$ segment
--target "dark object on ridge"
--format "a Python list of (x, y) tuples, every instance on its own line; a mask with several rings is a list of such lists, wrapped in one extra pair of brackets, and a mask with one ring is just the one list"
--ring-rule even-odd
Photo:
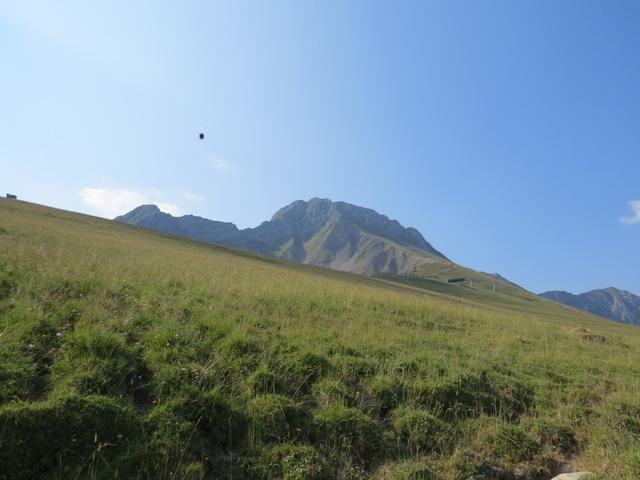
[(450, 278), (448, 279), (448, 283), (458, 283), (466, 281), (464, 277), (456, 277), (454, 278)]
[(205, 136), (204, 137), (204, 133), (200, 133), (199, 135), (199, 139), (202, 140), (203, 140)]
[(7, 199), (17, 199), (17, 195), (7, 193), (6, 196)]

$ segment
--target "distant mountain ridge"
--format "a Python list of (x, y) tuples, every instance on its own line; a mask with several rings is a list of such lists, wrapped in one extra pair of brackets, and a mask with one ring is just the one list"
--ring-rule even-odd
[(599, 316), (627, 324), (640, 325), (640, 297), (628, 291), (610, 287), (612, 288), (598, 289), (575, 295), (565, 291), (548, 291), (540, 294), (542, 297), (592, 313)]
[(404, 227), (398, 222), (369, 209), (342, 202), (334, 202), (328, 199), (314, 198), (308, 201), (297, 200), (277, 211), (271, 219), (254, 228), (239, 229), (232, 223), (215, 221), (191, 215), (176, 217), (163, 212), (155, 205), (143, 205), (114, 220), (151, 229), (271, 255), (295, 261), (368, 275), (383, 273), (406, 274), (415, 271), (419, 266), (433, 262), (450, 263), (446, 257), (432, 246), (415, 228)]

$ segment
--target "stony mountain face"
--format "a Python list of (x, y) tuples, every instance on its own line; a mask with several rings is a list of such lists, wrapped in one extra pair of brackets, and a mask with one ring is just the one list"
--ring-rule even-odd
[(640, 297), (630, 292), (614, 288), (608, 288), (604, 289), (598, 289), (576, 295), (563, 291), (550, 291), (539, 294), (548, 299), (574, 307), (600, 316), (606, 318), (627, 324), (640, 325)]
[(190, 215), (176, 217), (162, 212), (154, 205), (143, 205), (122, 216), (116, 217), (116, 221), (196, 239), (254, 251), (296, 261), (362, 274), (392, 273), (405, 274), (415, 271), (418, 266), (436, 262), (449, 262), (444, 255), (432, 247), (416, 229), (403, 227), (400, 223), (372, 210), (341, 202), (315, 198), (308, 201), (298, 200), (276, 212), (271, 219), (254, 228), (239, 229), (232, 223), (214, 221)]

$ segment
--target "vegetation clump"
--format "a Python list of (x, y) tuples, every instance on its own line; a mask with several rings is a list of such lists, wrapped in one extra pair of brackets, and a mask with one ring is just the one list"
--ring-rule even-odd
[(246, 469), (249, 477), (256, 480), (329, 480), (333, 477), (325, 459), (311, 446), (287, 444), (285, 443), (260, 450), (249, 456), (245, 462)]

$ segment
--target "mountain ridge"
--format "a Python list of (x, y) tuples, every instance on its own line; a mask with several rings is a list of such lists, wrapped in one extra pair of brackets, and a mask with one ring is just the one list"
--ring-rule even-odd
[(328, 199), (313, 198), (307, 201), (297, 200), (281, 208), (268, 220), (253, 228), (238, 229), (234, 223), (216, 221), (192, 215), (176, 217), (161, 211), (156, 205), (142, 205), (124, 215), (116, 217), (117, 221), (197, 239), (276, 256), (290, 260), (368, 275), (383, 273), (408, 274), (422, 264), (432, 262), (449, 262), (448, 258), (429, 243), (417, 229), (403, 226), (397, 221), (370, 209), (343, 202), (334, 202)]
[(599, 316), (623, 323), (635, 325), (640, 325), (640, 297), (626, 290), (619, 289), (614, 287), (610, 287), (602, 289), (596, 289), (578, 294), (574, 294), (564, 291), (549, 291), (538, 294), (547, 299), (580, 309)]

